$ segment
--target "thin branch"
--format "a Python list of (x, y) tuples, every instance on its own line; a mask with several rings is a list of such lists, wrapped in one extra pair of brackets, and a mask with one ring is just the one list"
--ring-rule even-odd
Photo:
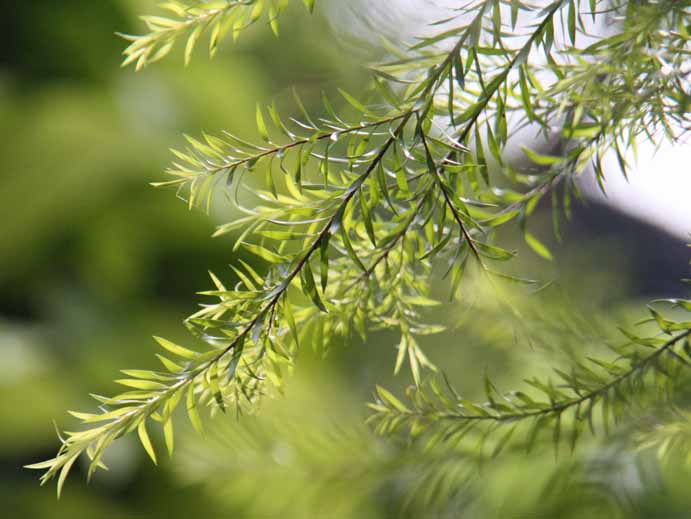
[[(653, 353), (647, 357), (631, 365), (629, 369), (600, 387), (590, 391), (577, 398), (553, 404), (543, 409), (518, 413), (514, 413), (478, 415), (467, 415), (459, 413), (418, 413), (412, 411), (404, 414), (415, 416), (428, 417), (432, 414), (437, 418), (443, 420), (511, 422), (547, 415), (559, 415), (569, 409), (590, 401), (596, 400), (637, 373), (647, 368), (665, 353), (673, 352), (672, 348), (678, 343), (691, 335), (691, 328), (673, 337), (662, 345)], [(679, 356), (674, 352), (675, 360)], [(688, 366), (688, 362), (684, 362), (683, 365)]]
[(271, 155), (279, 155), (289, 150), (297, 147), (315, 142), (331, 139), (334, 134), (348, 134), (392, 123), (406, 117), (407, 113), (401, 113), (383, 119), (338, 130), (333, 130), (328, 132), (324, 132), (315, 136), (303, 138), (280, 146), (265, 150), (259, 153), (238, 159), (233, 158), (230, 162), (208, 169), (204, 172), (211, 174), (235, 168), (246, 164), (251, 163)]

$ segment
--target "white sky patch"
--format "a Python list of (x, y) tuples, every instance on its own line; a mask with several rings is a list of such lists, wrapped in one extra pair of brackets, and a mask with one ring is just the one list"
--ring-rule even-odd
[[(638, 142), (638, 160), (634, 161), (632, 154), (628, 154), (627, 159), (631, 165), (628, 182), (620, 173), (615, 157), (611, 155), (607, 158), (605, 167), (608, 173), (606, 185), (607, 197), (603, 195), (592, 178), (584, 178), (583, 189), (586, 196), (612, 206), (625, 213), (655, 225), (683, 239), (691, 240), (691, 140), (683, 144), (672, 144), (664, 141), (657, 151), (651, 142)], [(454, 13), (453, 8), (459, 5), (459, 0), (327, 0), (326, 11), (337, 33), (347, 38), (376, 48), (381, 36), (398, 43), (412, 42), (416, 37), (433, 34), (440, 31), (439, 27), (429, 26), (434, 22), (448, 17)], [(533, 2), (533, 6), (550, 2), (541, 0)], [(520, 147), (521, 143), (512, 141), (512, 147)], [(461, 6), (470, 2), (460, 2)], [(461, 19), (453, 23), (462, 23)]]
[(340, 35), (349, 39), (366, 43), (374, 47), (378, 46), (381, 36), (395, 43), (410, 42), (414, 37), (429, 34), (433, 28), (429, 27), (430, 23), (449, 17), (454, 13), (452, 7), (458, 5), (458, 1), (450, 0), (327, 0), (324, 4), (329, 18), (336, 32)]
[(583, 191), (590, 198), (610, 205), (625, 213), (655, 225), (687, 241), (691, 241), (691, 142), (673, 144), (665, 141), (657, 151), (651, 142), (643, 142), (638, 144), (638, 161), (634, 162), (633, 154), (629, 153), (626, 158), (632, 166), (627, 179), (620, 173), (615, 157), (611, 154), (606, 158), (605, 168), (608, 173), (605, 184), (606, 196), (602, 192), (592, 176), (584, 182)]

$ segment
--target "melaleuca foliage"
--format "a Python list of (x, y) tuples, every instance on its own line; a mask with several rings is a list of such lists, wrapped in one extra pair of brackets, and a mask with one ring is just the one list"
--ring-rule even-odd
[[(611, 355), (575, 360), (572, 368), (547, 379), (531, 378), (524, 389), (504, 394), (486, 379), (487, 402), (472, 402), (460, 396), (419, 347), (420, 337), (441, 332), (445, 326), (431, 321), (426, 308), (443, 304), (431, 295), (431, 273), (442, 272), (452, 299), (464, 297), (459, 288), (470, 269), (496, 289), (496, 297), (512, 310), (501, 294), (503, 283), (529, 285), (535, 282), (514, 275), (503, 265), (516, 255), (494, 239), (499, 228), (517, 228), (534, 253), (551, 260), (551, 252), (529, 229), (530, 216), (543, 198), (551, 199), (555, 234), (578, 192), (575, 179), (590, 167), (604, 180), (603, 156), (614, 152), (626, 175), (624, 152), (641, 138), (678, 140), (688, 122), (691, 6), (686, 1), (558, 0), (538, 6), (514, 0), (460, 2), (455, 16), (440, 22), (437, 35), (420, 40), (387, 62), (371, 65), (372, 86), (358, 96), (341, 91), (347, 109), (337, 111), (326, 97), (322, 113), (309, 113), (297, 94), (295, 115), (287, 117), (274, 106), (256, 108), (256, 124), (261, 143), (227, 133), (188, 138), (189, 147), (177, 151), (163, 186), (173, 186), (191, 207), (210, 207), (214, 196), (225, 195), (243, 216), (219, 226), (216, 235), (233, 234), (233, 252), (257, 256), (266, 267), (260, 270), (238, 259), (232, 268), (240, 282), (230, 287), (221, 275), (211, 275), (216, 289), (202, 293), (211, 299), (185, 321), (190, 332), (209, 346), (199, 352), (159, 337), (161, 370), (123, 370), (126, 391), (113, 397), (95, 396), (101, 406), (96, 413), (71, 413), (84, 424), (79, 431), (65, 433), (57, 456), (31, 467), (45, 470), (42, 482), (58, 477), (58, 493), (73, 463), (84, 453), (90, 459), (89, 476), (102, 465), (102, 453), (117, 437), (136, 432), (154, 463), (157, 455), (148, 430), (160, 423), (168, 451), (174, 448), (173, 412), (182, 406), (196, 429), (203, 429), (200, 409), (253, 411), (261, 399), (280, 391), (285, 375), (293, 370), (298, 351), (309, 341), (325, 352), (332, 343), (367, 337), (370, 330), (393, 329), (400, 335), (393, 369), (409, 368), (413, 384), (404, 400), (378, 387), (371, 420), (385, 434), (404, 429), (432, 449), (470, 439), (495, 456), (514, 442), (532, 444), (548, 431), (556, 446), (576, 443), (584, 430), (607, 430), (641, 406), (672, 399), (674, 386), (689, 362), (690, 321), (662, 316), (659, 303), (650, 310), (656, 329), (649, 336), (626, 330)], [(278, 19), (290, 2), (282, 0), (163, 2), (169, 15), (144, 17), (149, 33), (127, 37), (124, 65), (134, 63), (138, 69), (165, 57), (180, 42), (187, 62), (204, 36), (212, 56), (225, 36), (236, 37), (254, 23), (264, 19), (278, 35)], [(519, 167), (505, 156), (516, 127), (529, 127), (541, 142), (556, 138), (563, 144), (549, 153), (538, 146), (523, 148), (528, 167)], [(590, 28), (614, 17), (617, 27), (612, 35), (594, 36)], [(691, 301), (672, 301), (688, 313)], [(660, 433), (673, 437), (677, 428), (671, 426)], [(311, 12), (315, 2), (303, 1)]]

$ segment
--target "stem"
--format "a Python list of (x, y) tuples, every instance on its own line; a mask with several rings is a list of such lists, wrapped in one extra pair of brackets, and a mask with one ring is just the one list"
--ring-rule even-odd
[[(535, 417), (553, 414), (559, 415), (570, 408), (578, 406), (584, 403), (598, 399), (614, 387), (620, 384), (637, 372), (645, 368), (665, 353), (673, 352), (672, 348), (680, 341), (691, 336), (691, 328), (671, 338), (650, 355), (638, 362), (632, 364), (630, 368), (604, 385), (579, 397), (552, 405), (547, 408), (519, 413), (511, 413), (495, 415), (468, 415), (453, 413), (445, 413), (439, 416), (440, 419), (447, 420), (482, 421), (505, 422), (517, 421)], [(418, 415), (428, 417), (430, 413), (417, 413), (411, 412), (410, 415)]]
[(461, 217), (457, 209), (453, 204), (442, 180), (438, 169), (432, 159), (431, 151), (426, 138), (423, 132), (421, 132), (421, 139), (426, 153), (434, 167), (432, 169), (433, 176), (435, 183), (441, 190), (445, 200), (445, 203), (452, 213), (460, 229), (465, 241), (467, 242), (473, 254), (480, 264), (484, 271), (486, 267), (482, 261), (480, 254)]
[(206, 173), (213, 174), (225, 170), (233, 168), (255, 161), (259, 160), (268, 156), (282, 153), (293, 148), (314, 142), (330, 139), (334, 133), (343, 134), (347, 134), (376, 127), (394, 122), (406, 117), (407, 113), (402, 113), (383, 119), (343, 129), (344, 130), (336, 130), (322, 133), (316, 137), (308, 138), (303, 138), (284, 145), (262, 151), (262, 152), (239, 159), (235, 159), (230, 162), (206, 170)]
[(481, 114), (487, 107), (491, 99), (498, 90), (501, 85), (505, 82), (509, 74), (518, 63), (521, 58), (526, 60), (531, 49), (537, 39), (556, 14), (565, 4), (565, 0), (559, 0), (554, 2), (541, 22), (533, 32), (528, 40), (515, 54), (500, 73), (489, 82), (492, 87), (489, 91), (484, 91), (478, 105), (475, 109), (476, 111), (468, 122), (458, 138), (459, 142), (463, 142), (467, 138), (472, 127), (475, 125)]
[(415, 207), (402, 230), (387, 246), (379, 257), (373, 261), (371, 265), (347, 288), (346, 292), (353, 288), (354, 286), (368, 278), (372, 275), (377, 267), (382, 261), (386, 260), (391, 253), (402, 239), (406, 236), (419, 213), (424, 205), (431, 190), (427, 189), (420, 197)]

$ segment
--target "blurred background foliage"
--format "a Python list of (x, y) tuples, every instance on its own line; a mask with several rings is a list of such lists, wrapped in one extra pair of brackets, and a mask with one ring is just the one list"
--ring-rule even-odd
[[(302, 16), (285, 16), (279, 41), (264, 26), (248, 31), (236, 46), (227, 45), (212, 64), (201, 52), (185, 70), (180, 56), (137, 74), (119, 67), (124, 44), (113, 32), (140, 32), (136, 15), (153, 11), (153, 2), (138, 0), (36, 0), (13, 3), (0, 20), (0, 145), (2, 192), (0, 227), (0, 503), (16, 517), (176, 517), (194, 513), (209, 517), (455, 517), (464, 509), (470, 517), (689, 517), (688, 468), (658, 464), (648, 451), (636, 455), (621, 450), (616, 437), (555, 460), (550, 446), (530, 454), (507, 452), (501, 458), (479, 464), (470, 452), (423, 453), (391, 440), (376, 439), (362, 422), (376, 381), (400, 388), (408, 384), (404, 374), (392, 381), (395, 337), (375, 333), (364, 347), (333, 351), (325, 361), (307, 351), (285, 399), (268, 402), (259, 417), (215, 418), (203, 440), (183, 427), (177, 456), (154, 469), (135, 439), (120, 440), (106, 458), (111, 471), (99, 474), (88, 488), (81, 477), (72, 477), (59, 503), (52, 488), (39, 488), (36, 474), (19, 467), (52, 456), (57, 444), (51, 421), (71, 425), (63, 410), (91, 408), (87, 393), (110, 393), (117, 368), (154, 366), (152, 334), (190, 342), (181, 322), (199, 300), (194, 292), (210, 288), (207, 269), (229, 277), (230, 242), (209, 237), (217, 218), (188, 210), (171, 192), (151, 189), (146, 183), (160, 179), (169, 159), (168, 148), (183, 143), (182, 134), (227, 129), (241, 135), (255, 135), (254, 103), (275, 101), (291, 109), (290, 86), (316, 107), (322, 92), (342, 87), (356, 91), (366, 79), (358, 57), (338, 46), (325, 23)], [(641, 297), (677, 295), (687, 262), (685, 244), (596, 206), (578, 210), (561, 246), (554, 245), (558, 261), (549, 265), (524, 251), (519, 270), (560, 282), (536, 296), (517, 296), (528, 317), (523, 324), (506, 319), (477, 285), (466, 284), (467, 304), (449, 306), (442, 318), (459, 326), (424, 345), (462, 391), (479, 394), (484, 367), (509, 388), (526, 375), (584, 352), (592, 337), (612, 337), (617, 325), (640, 317)], [(533, 224), (541, 235), (549, 236), (549, 215)], [(561, 325), (563, 315), (581, 315), (577, 324)], [(440, 509), (425, 503), (436, 499), (447, 505)]]

